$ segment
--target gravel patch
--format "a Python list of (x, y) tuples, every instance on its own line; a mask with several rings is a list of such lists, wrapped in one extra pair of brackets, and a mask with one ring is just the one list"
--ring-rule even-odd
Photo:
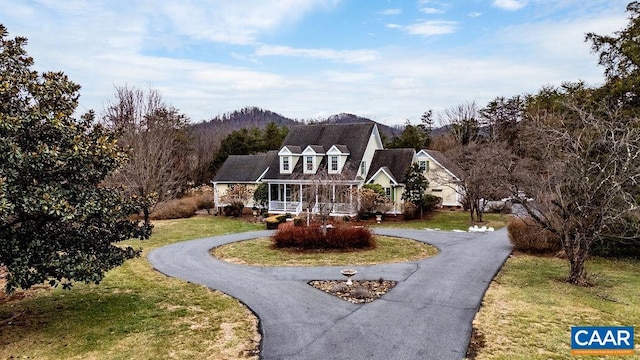
[(314, 280), (307, 283), (315, 288), (355, 304), (366, 303), (370, 303), (384, 295), (396, 285), (396, 281), (385, 280), (381, 279), (379, 280), (353, 280), (353, 285), (347, 285), (345, 281), (331, 280)]

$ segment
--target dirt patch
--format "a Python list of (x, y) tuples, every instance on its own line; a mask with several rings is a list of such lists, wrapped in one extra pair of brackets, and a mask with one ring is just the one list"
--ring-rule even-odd
[(331, 280), (318, 280), (310, 281), (309, 284), (315, 288), (350, 302), (358, 304), (372, 302), (384, 295), (396, 285), (396, 281), (385, 280), (381, 279), (379, 280), (354, 280), (352, 285), (347, 285), (345, 281)]
[(476, 358), (480, 352), (485, 346), (485, 335), (481, 332), (474, 326), (472, 329), (472, 332), (470, 341), (466, 356), (467, 359), (472, 360)]

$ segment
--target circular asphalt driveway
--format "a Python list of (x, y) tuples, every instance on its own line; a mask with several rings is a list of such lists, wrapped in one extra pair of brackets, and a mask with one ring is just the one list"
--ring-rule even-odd
[(153, 250), (147, 257), (155, 269), (167, 275), (207, 286), (237, 298), (258, 315), (262, 337), (260, 359), (302, 359), (306, 360), (345, 359), (405, 359), (409, 360), (438, 359), (461, 359), (465, 357), (471, 333), (472, 322), (488, 286), (512, 250), (505, 230), (487, 233), (466, 233), (395, 229), (375, 229), (376, 233), (413, 239), (431, 244), (439, 248), (440, 253), (433, 257), (418, 261), (370, 266), (354, 266), (359, 271), (355, 279), (376, 280), (380, 278), (397, 281), (395, 288), (381, 298), (371, 303), (359, 305), (350, 303), (316, 289), (306, 284), (311, 280), (343, 279), (339, 271), (345, 267), (255, 267), (232, 264), (213, 258), (209, 252), (211, 248), (232, 242), (267, 236), (272, 231), (261, 231), (213, 237), (178, 243)]

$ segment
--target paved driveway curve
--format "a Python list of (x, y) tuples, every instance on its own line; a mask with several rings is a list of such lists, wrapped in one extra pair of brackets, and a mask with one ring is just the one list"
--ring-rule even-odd
[(442, 251), (436, 256), (420, 261), (370, 266), (355, 266), (359, 274), (353, 279), (385, 279), (399, 281), (394, 289), (373, 303), (362, 305), (352, 304), (307, 285), (310, 280), (343, 279), (339, 272), (343, 267), (254, 267), (231, 264), (217, 259), (208, 254), (210, 249), (227, 243), (271, 235), (271, 230), (227, 235), (178, 243), (153, 250), (148, 256), (152, 265), (164, 274), (217, 289), (242, 301), (258, 315), (262, 334), (261, 359), (302, 359), (306, 360), (345, 359), (415, 360), (432, 359), (461, 359), (465, 357), (471, 333), (471, 324), (485, 291), (512, 250), (505, 229), (490, 233), (465, 233), (396, 229), (375, 229), (376, 233), (404, 237), (430, 243)]

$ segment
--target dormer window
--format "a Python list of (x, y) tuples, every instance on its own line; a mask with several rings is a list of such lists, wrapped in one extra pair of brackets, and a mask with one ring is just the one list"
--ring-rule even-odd
[(314, 161), (313, 156), (305, 156), (305, 167), (308, 172), (313, 172), (314, 168)]
[(287, 145), (282, 148), (278, 153), (280, 160), (280, 174), (291, 174), (296, 166), (297, 162), (300, 157), (300, 153), (301, 151), (299, 146), (295, 146)]
[(303, 167), (302, 167), (304, 174), (316, 174), (319, 165), (322, 161), (325, 151), (323, 147), (319, 145), (308, 145), (301, 154), (302, 155)]
[(328, 174), (337, 174), (341, 173), (349, 155), (350, 155), (348, 147), (345, 145), (334, 145), (327, 151), (328, 161)]
[(338, 170), (338, 156), (331, 156), (330, 159), (330, 171), (333, 172), (337, 172)]

